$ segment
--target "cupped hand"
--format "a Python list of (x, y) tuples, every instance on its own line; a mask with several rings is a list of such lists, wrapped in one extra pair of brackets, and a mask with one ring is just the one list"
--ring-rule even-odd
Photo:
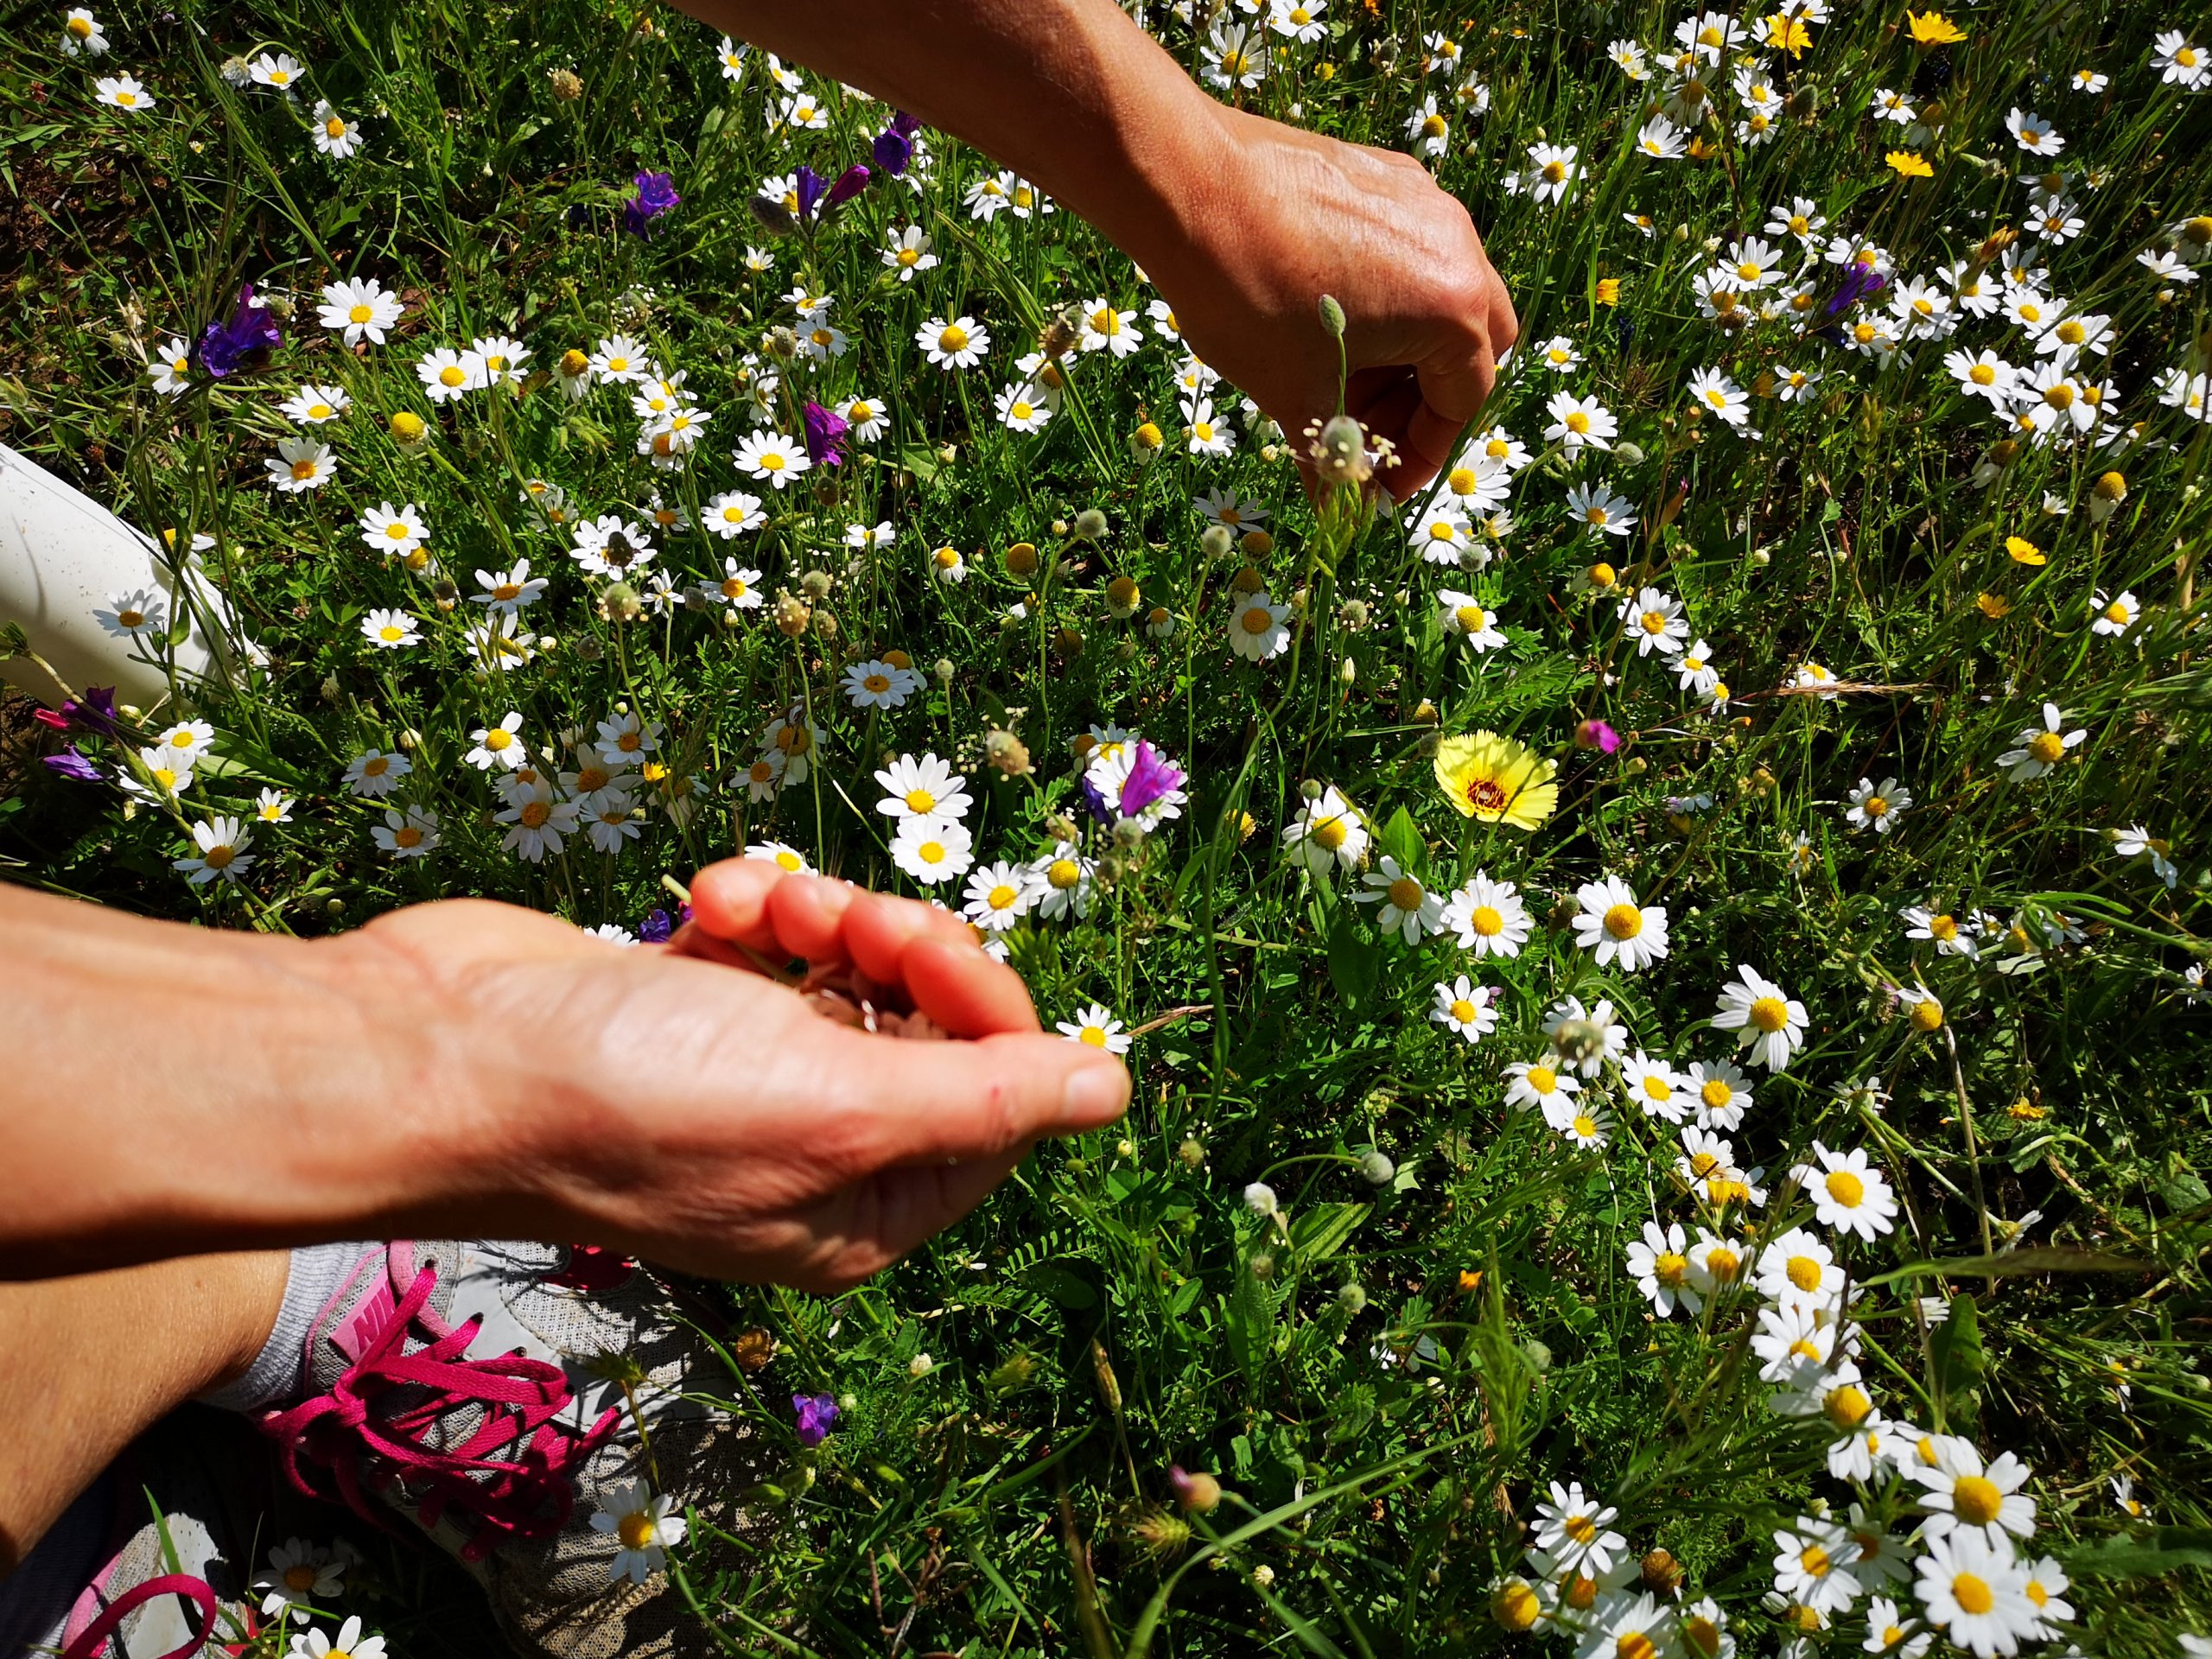
[[(1127, 1072), (1109, 1055), (1042, 1033), (1025, 988), (947, 912), (759, 861), (728, 861), (700, 872), (690, 890), (695, 918), (664, 950), (613, 946), (548, 917), (503, 906), (459, 900), (394, 912), (358, 936), (397, 952), (430, 980), (434, 996), (494, 1040), (451, 1065), (471, 1069), (491, 1109), (477, 1135), (504, 1169), (497, 1196), (478, 1195), (482, 1223), (557, 1242), (613, 1244), (687, 1272), (831, 1292), (862, 1281), (974, 1208), (1041, 1138), (1098, 1128), (1120, 1116), (1129, 1096)], [(901, 1040), (826, 1020), (772, 973), (795, 961), (857, 973), (911, 1003), (957, 1040)]]
[(1393, 445), (1397, 461), (1380, 479), (1395, 499), (1404, 500), (1449, 463), (1452, 444), (1491, 391), (1497, 357), (1518, 339), (1516, 313), (1467, 212), (1412, 156), (1322, 137), (1220, 105), (1222, 164), (1178, 221), (1166, 247), (1144, 259), (1194, 353), (1259, 404), (1299, 445), (1307, 423), (1336, 412), (1338, 352), (1319, 317), (1319, 297), (1332, 295), (1346, 315), (1347, 410)]

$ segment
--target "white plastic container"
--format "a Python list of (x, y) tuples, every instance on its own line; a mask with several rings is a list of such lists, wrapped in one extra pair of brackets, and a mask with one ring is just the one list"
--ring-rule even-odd
[[(149, 645), (111, 637), (93, 615), (113, 595), (137, 588), (152, 588), (168, 598), (172, 625), (178, 620), (178, 569), (174, 558), (156, 540), (3, 445), (0, 445), (0, 621), (21, 625), (33, 650), (52, 664), (73, 694), (90, 686), (115, 686), (118, 701), (150, 709), (169, 692), (168, 677), (146, 658), (159, 655)], [(180, 685), (224, 672), (231, 653), (221, 630), (231, 626), (228, 609), (188, 556), (186, 581), (194, 597), (191, 633), (173, 650)], [(37, 664), (19, 658), (0, 662), (0, 677), (52, 706), (65, 694)]]

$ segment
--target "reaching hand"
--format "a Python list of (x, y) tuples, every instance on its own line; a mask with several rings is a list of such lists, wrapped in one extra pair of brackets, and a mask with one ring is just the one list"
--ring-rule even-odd
[(1255, 400), (1298, 444), (1307, 423), (1336, 412), (1338, 352), (1318, 316), (1319, 296), (1332, 295), (1347, 317), (1348, 410), (1394, 445), (1398, 462), (1381, 480), (1402, 501), (1448, 464), (1454, 439), (1478, 411), (1494, 383), (1496, 359), (1518, 338), (1516, 314), (1466, 211), (1406, 154), (1352, 145), (1219, 105), (1223, 163), (1195, 208), (1183, 216), (1171, 252), (1150, 257), (1146, 268), (1173, 308), (1181, 330), (1197, 355)]
[[(552, 918), (507, 906), (458, 901), (417, 907), (380, 918), (360, 936), (401, 952), (474, 1030), (505, 1033), (482, 1090), (507, 1103), (493, 1120), (528, 1124), (504, 1160), (523, 1195), (499, 1222), (540, 1237), (616, 1244), (684, 1271), (829, 1292), (863, 1280), (971, 1210), (1042, 1137), (1101, 1128), (1124, 1110), (1129, 1087), (1122, 1065), (1096, 1051), (1042, 1033), (1025, 988), (945, 912), (754, 861), (730, 861), (701, 872), (691, 889), (696, 918), (665, 950), (612, 947)], [(812, 1012), (798, 995), (760, 970), (793, 960), (856, 970), (905, 997), (959, 1041), (903, 1040), (854, 1029)]]

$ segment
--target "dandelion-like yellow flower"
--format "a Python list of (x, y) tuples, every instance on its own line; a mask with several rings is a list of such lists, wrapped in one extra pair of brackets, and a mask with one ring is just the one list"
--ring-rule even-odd
[(1767, 45), (1774, 49), (1786, 51), (1795, 57), (1800, 56), (1811, 44), (1810, 32), (1803, 18), (1780, 12), (1770, 16), (1764, 20)]
[(1938, 10), (1931, 10), (1916, 15), (1908, 10), (1906, 19), (1910, 35), (1915, 43), (1923, 48), (1962, 42), (1967, 35)]
[(1618, 278), (1603, 278), (1596, 283), (1595, 298), (1598, 304), (1608, 306), (1617, 306), (1620, 297), (1621, 283)]
[(1434, 775), (1443, 793), (1460, 814), (1490, 823), (1503, 822), (1523, 830), (1535, 830), (1556, 810), (1558, 792), (1554, 764), (1516, 741), (1487, 730), (1443, 739), (1434, 759)]
[(2001, 620), (2011, 613), (2013, 603), (2006, 595), (1992, 591), (1985, 591), (1977, 595), (1976, 605), (1981, 613), (1990, 620)]
[(2008, 536), (2005, 544), (2007, 554), (2015, 563), (2031, 567), (2039, 567), (2048, 563), (2048, 558), (2034, 543), (2019, 536)]
[(1916, 153), (1904, 150), (1893, 150), (1887, 153), (1885, 159), (1888, 165), (1902, 178), (1908, 179), (1933, 177), (1932, 165)]

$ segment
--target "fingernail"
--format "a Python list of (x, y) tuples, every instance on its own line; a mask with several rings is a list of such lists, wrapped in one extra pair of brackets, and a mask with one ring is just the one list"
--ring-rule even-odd
[(1071, 1075), (1065, 1086), (1064, 1118), (1071, 1128), (1091, 1128), (1116, 1119), (1124, 1111), (1129, 1090), (1126, 1071), (1117, 1065), (1095, 1063), (1085, 1065)]

